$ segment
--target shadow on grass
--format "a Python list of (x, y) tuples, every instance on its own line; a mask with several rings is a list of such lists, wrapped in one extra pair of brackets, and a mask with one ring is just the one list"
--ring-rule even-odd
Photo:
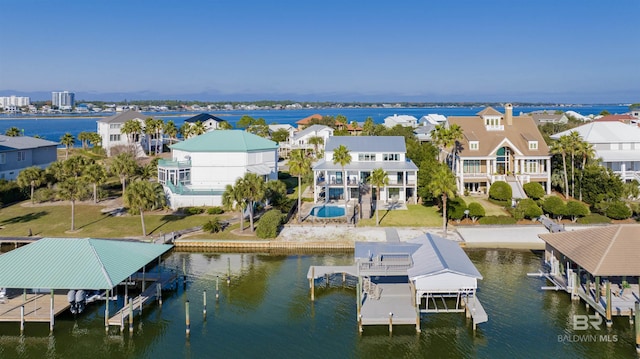
[(50, 213), (47, 211), (41, 211), (39, 212), (34, 212), (30, 213), (20, 216), (18, 216), (4, 220), (4, 221), (0, 222), (1, 225), (7, 224), (26, 223), (31, 221), (36, 220)]
[(98, 219), (91, 222), (90, 222), (78, 227), (77, 229), (79, 230), (94, 224), (102, 221), (109, 217), (109, 215), (107, 214), (103, 214), (101, 218)]
[(151, 235), (167, 224), (171, 222), (176, 222), (186, 217), (183, 215), (179, 215), (171, 214), (169, 215), (165, 215), (161, 217), (161, 224), (156, 227), (152, 229), (148, 232), (148, 235)]

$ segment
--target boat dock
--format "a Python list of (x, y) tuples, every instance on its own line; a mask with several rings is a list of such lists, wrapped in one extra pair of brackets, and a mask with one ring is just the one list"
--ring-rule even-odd
[(70, 304), (67, 300), (66, 290), (64, 293), (59, 292), (52, 295), (51, 293), (35, 293), (31, 294), (15, 293), (12, 295), (7, 295), (7, 297), (0, 301), (0, 322), (52, 322), (53, 318), (69, 308)]
[(121, 332), (124, 330), (125, 322), (132, 323), (132, 318), (129, 317), (137, 310), (141, 312), (144, 305), (151, 300), (161, 298), (163, 288), (164, 289), (174, 286), (178, 276), (174, 273), (164, 272), (166, 273), (148, 273), (143, 276), (139, 273), (130, 279), (134, 282), (142, 281), (143, 287), (147, 281), (154, 282), (140, 294), (134, 298), (129, 298), (129, 303), (125, 302), (123, 307), (107, 320), (107, 326), (119, 326)]

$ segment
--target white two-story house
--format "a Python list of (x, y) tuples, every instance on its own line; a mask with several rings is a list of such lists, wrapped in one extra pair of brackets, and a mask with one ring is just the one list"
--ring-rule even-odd
[[(162, 139), (155, 141), (155, 134), (150, 135), (144, 134), (145, 119), (154, 117), (132, 110), (128, 110), (97, 121), (97, 132), (101, 137), (102, 146), (110, 157), (112, 154), (112, 150), (117, 147), (128, 147), (133, 146), (136, 155), (143, 155), (148, 146), (148, 141), (151, 141), (152, 146), (158, 145), (161, 153)], [(121, 131), (124, 124), (130, 120), (134, 120), (139, 121), (142, 129), (141, 133), (127, 135)]]
[(630, 181), (634, 179), (640, 181), (640, 127), (634, 124), (626, 124), (622, 122), (614, 121), (600, 122), (602, 121), (596, 121), (562, 132), (552, 135), (551, 139), (558, 139), (563, 136), (575, 131), (579, 134), (583, 141), (591, 144), (595, 152), (595, 157), (600, 160), (601, 165), (609, 168), (621, 176), (624, 181)]
[(518, 195), (524, 196), (522, 185), (529, 182), (539, 182), (549, 194), (551, 190), (551, 158), (548, 147), (531, 116), (523, 115), (514, 117), (512, 104), (506, 104), (504, 114), (490, 107), (483, 110), (475, 116), (452, 116), (448, 118), (449, 125), (457, 124), (463, 129), (463, 137), (456, 145), (456, 153), (454, 171), (456, 176), (458, 192), (463, 194), (465, 190), (472, 192), (487, 192), (492, 183), (496, 181), (505, 181), (511, 184), (514, 191), (514, 198)]
[(175, 144), (170, 146), (172, 156), (171, 160), (158, 160), (158, 180), (164, 187), (168, 203), (172, 209), (190, 206), (220, 206), (226, 185), (233, 185), (237, 179), (242, 177), (247, 173), (254, 173), (262, 177), (265, 181), (277, 179), (278, 145), (274, 142), (241, 130), (219, 130), (206, 133)]
[[(328, 138), (325, 147), (324, 157), (313, 165), (314, 179), (314, 202), (322, 202), (333, 200), (348, 200), (358, 197), (363, 186), (369, 186), (368, 179), (374, 169), (381, 168), (387, 173), (389, 184), (381, 189), (380, 200), (385, 202), (394, 201), (405, 203), (410, 202), (417, 203), (417, 174), (418, 168), (411, 160), (406, 157), (406, 147), (404, 137), (400, 136), (333, 136)], [(333, 164), (333, 151), (341, 145), (345, 146), (351, 155), (351, 163), (345, 166), (346, 177), (343, 177), (343, 169), (339, 163)], [(345, 183), (346, 181), (347, 195), (345, 196)]]

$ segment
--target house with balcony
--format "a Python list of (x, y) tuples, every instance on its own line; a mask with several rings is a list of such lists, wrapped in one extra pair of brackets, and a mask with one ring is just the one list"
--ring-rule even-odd
[(185, 118), (184, 123), (187, 123), (192, 126), (199, 122), (202, 124), (207, 132), (215, 130), (228, 125), (228, 122), (220, 118), (210, 114), (202, 113), (186, 119)]
[[(322, 125), (312, 125), (302, 130), (299, 131), (289, 138), (289, 141), (284, 145), (290, 150), (299, 149), (303, 149), (320, 153), (324, 150), (326, 142), (334, 133), (334, 129), (330, 127)], [(322, 143), (314, 144), (312, 139), (318, 137), (322, 139)]]
[(455, 159), (453, 168), (456, 176), (458, 192), (463, 194), (465, 190), (474, 193), (487, 193), (491, 184), (497, 181), (506, 181), (511, 185), (515, 198), (524, 196), (522, 185), (529, 182), (540, 182), (547, 193), (551, 193), (551, 158), (548, 147), (545, 142), (532, 117), (527, 115), (513, 116), (513, 108), (511, 104), (506, 104), (504, 114), (490, 107), (485, 108), (474, 116), (452, 116), (448, 118), (448, 124), (458, 124), (463, 130), (463, 138), (456, 143)]
[[(163, 141), (161, 132), (159, 139), (156, 139), (156, 134), (144, 134), (145, 118), (154, 118), (133, 110), (127, 110), (123, 112), (118, 112), (114, 115), (109, 117), (103, 118), (97, 121), (97, 132), (101, 138), (102, 146), (106, 151), (108, 156), (111, 156), (114, 149), (118, 147), (125, 148), (129, 148), (134, 151), (137, 157), (145, 156), (145, 150), (148, 150), (149, 140), (151, 144), (152, 151), (155, 151), (155, 146), (158, 146), (159, 152), (162, 152)], [(130, 120), (135, 120), (140, 122), (142, 130), (141, 133), (127, 135), (121, 132), (123, 125)]]
[(57, 160), (57, 142), (26, 136), (10, 136), (0, 135), (0, 179), (11, 180), (15, 180), (20, 172), (25, 169), (32, 166), (36, 166), (42, 169), (46, 169), (49, 165)]
[(640, 128), (634, 124), (627, 124), (617, 121), (594, 121), (575, 128), (552, 135), (551, 139), (557, 139), (574, 131), (578, 133), (582, 140), (592, 145), (595, 152), (595, 157), (599, 160), (601, 165), (610, 169), (621, 177), (625, 181), (630, 181), (634, 179), (640, 181)]
[[(406, 157), (406, 146), (404, 137), (400, 136), (333, 136), (326, 139), (324, 157), (316, 162), (312, 167), (314, 174), (314, 202), (326, 202), (332, 200), (348, 201), (352, 199), (357, 199), (369, 188), (368, 179), (375, 168), (382, 168), (387, 174), (390, 183), (381, 189), (380, 200), (386, 202), (417, 203), (417, 176), (418, 168), (411, 160)], [(340, 164), (333, 164), (333, 151), (342, 145), (347, 148), (351, 156), (351, 161), (344, 169), (347, 176), (343, 175), (343, 170)]]
[(405, 127), (410, 127), (414, 128), (418, 125), (418, 120), (416, 117), (409, 115), (400, 115), (394, 114), (394, 115), (386, 117), (383, 122), (384, 126), (389, 127), (387, 128), (392, 128), (398, 125)]
[(262, 177), (265, 181), (277, 179), (278, 144), (269, 140), (241, 130), (219, 130), (205, 133), (170, 146), (171, 152), (171, 160), (158, 160), (158, 181), (163, 185), (169, 206), (173, 209), (190, 206), (222, 206), (222, 196), (227, 184), (233, 185), (237, 179), (242, 177), (247, 173), (254, 173)]

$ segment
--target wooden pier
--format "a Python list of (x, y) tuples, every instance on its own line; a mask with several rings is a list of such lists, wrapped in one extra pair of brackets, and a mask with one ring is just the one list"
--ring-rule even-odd
[[(107, 326), (119, 326), (121, 333), (124, 329), (125, 324), (129, 319), (129, 318), (136, 310), (140, 311), (145, 304), (151, 300), (158, 298), (159, 294), (161, 297), (161, 291), (173, 285), (177, 279), (177, 275), (174, 273), (148, 273), (144, 275), (144, 281), (141, 274), (139, 273), (134, 277), (132, 277), (132, 281), (152, 282), (143, 292), (134, 298), (132, 298), (132, 306), (125, 302), (123, 307), (107, 320)], [(161, 290), (158, 292), (158, 285), (160, 285)]]
[[(21, 318), (24, 318), (24, 322), (51, 322), (52, 318), (67, 310), (70, 306), (67, 300), (66, 290), (63, 294), (59, 292), (52, 295), (48, 293), (22, 294), (15, 294), (7, 297), (4, 301), (0, 302), (0, 322), (21, 322)], [(21, 316), (21, 309), (24, 305), (24, 316)], [(53, 297), (53, 309), (51, 306), (51, 301)]]

